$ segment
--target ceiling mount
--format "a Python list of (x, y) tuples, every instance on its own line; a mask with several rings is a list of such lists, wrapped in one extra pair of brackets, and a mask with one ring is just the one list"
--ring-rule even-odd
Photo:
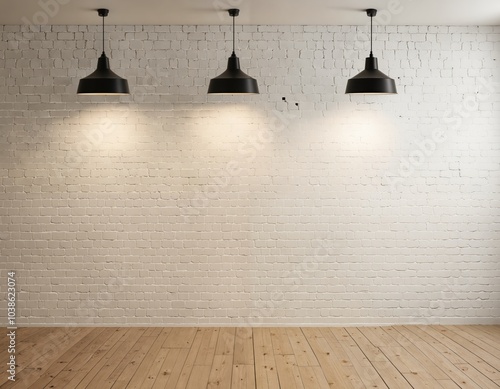
[(238, 9), (229, 9), (228, 12), (231, 17), (235, 17), (239, 16), (239, 14), (240, 10)]
[(368, 16), (371, 17), (375, 17), (377, 14), (377, 10), (375, 9), (367, 9), (366, 11)]
[(98, 11), (98, 15), (101, 17), (107, 17), (109, 13), (109, 9), (101, 8), (96, 11)]

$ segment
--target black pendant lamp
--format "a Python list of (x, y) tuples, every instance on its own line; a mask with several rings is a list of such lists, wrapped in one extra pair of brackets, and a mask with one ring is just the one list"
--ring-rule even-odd
[(373, 18), (377, 13), (377, 9), (366, 9), (367, 14), (371, 19), (371, 42), (370, 55), (365, 62), (365, 70), (348, 80), (346, 91), (346, 94), (397, 94), (395, 81), (383, 73), (378, 70), (378, 62), (377, 58), (373, 56), (372, 47), (373, 49)]
[(235, 17), (239, 15), (239, 9), (229, 9), (228, 11), (230, 16), (233, 17), (233, 51), (231, 56), (228, 60), (228, 66), (226, 71), (220, 75), (210, 80), (208, 91), (208, 94), (257, 94), (259, 93), (257, 81), (243, 72), (240, 68), (239, 58), (235, 54)]
[(82, 95), (129, 95), (130, 93), (127, 80), (120, 77), (110, 69), (109, 60), (105, 54), (104, 49), (104, 18), (109, 14), (109, 9), (98, 9), (98, 14), (102, 18), (103, 51), (98, 61), (97, 69), (93, 73), (79, 81), (77, 94)]

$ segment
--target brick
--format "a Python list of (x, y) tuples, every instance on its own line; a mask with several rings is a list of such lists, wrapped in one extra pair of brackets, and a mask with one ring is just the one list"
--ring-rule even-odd
[(231, 26), (108, 26), (107, 51), (113, 71), (129, 80), (133, 95), (122, 98), (75, 96), (78, 79), (93, 71), (101, 51), (100, 26), (1, 26), (0, 103), (0, 252), (4, 267), (17, 270), (24, 297), (19, 300), (19, 322), (25, 325), (112, 325), (309, 324), (498, 323), (500, 294), (498, 218), (500, 214), (498, 179), (500, 109), (496, 73), (499, 49), (500, 26), (376, 26), (374, 49), (381, 70), (396, 79), (399, 96), (345, 96), (346, 80), (362, 70), (369, 48), (368, 26), (238, 26), (238, 50), (242, 69), (259, 80), (261, 96), (206, 96), (208, 81), (225, 69), (231, 49)]

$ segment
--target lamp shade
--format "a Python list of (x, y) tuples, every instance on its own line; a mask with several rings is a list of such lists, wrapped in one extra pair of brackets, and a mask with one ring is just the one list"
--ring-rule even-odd
[(259, 93), (257, 81), (243, 72), (240, 68), (239, 58), (233, 52), (231, 56), (228, 60), (227, 70), (220, 75), (210, 80), (208, 91), (209, 94), (257, 94)]
[(84, 95), (129, 95), (130, 93), (127, 80), (120, 77), (111, 70), (109, 64), (109, 60), (103, 52), (98, 61), (97, 69), (90, 75), (80, 80), (78, 85), (77, 94)]
[(346, 94), (353, 94), (357, 93), (368, 94), (397, 94), (395, 81), (380, 71), (378, 69), (378, 63), (377, 58), (371, 56), (365, 59), (365, 69), (357, 75), (347, 81)]

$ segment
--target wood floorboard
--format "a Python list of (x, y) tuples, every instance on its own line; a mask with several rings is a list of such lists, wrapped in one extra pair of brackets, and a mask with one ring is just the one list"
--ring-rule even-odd
[[(134, 354), (133, 358), (129, 360), (111, 388), (114, 389), (129, 388), (136, 388), (137, 382), (135, 378), (138, 374), (143, 379), (143, 374), (146, 364), (146, 360), (150, 359), (151, 355), (156, 355), (161, 346), (161, 343), (156, 341), (158, 337), (152, 336), (142, 336), (138, 341), (140, 348)], [(85, 386), (85, 388), (91, 388), (90, 384), (89, 386)]]
[(232, 373), (233, 359), (233, 354), (229, 355), (215, 355), (209, 378), (207, 389), (214, 389), (231, 388)]
[(448, 380), (439, 380), (442, 386), (446, 385), (453, 388), (453, 384), (447, 381), (451, 380), (462, 389), (479, 389), (481, 388), (457, 367), (458, 364), (453, 362), (455, 358), (453, 353), (440, 352), (440, 348), (435, 348), (430, 344), (424, 341), (406, 327), (398, 327), (398, 329), (411, 343), (416, 345), (426, 357), (427, 360), (432, 362), (435, 366), (435, 367), (440, 369), (447, 374), (450, 379)]
[(255, 328), (253, 332), (254, 345), (255, 365), (256, 387), (260, 389), (280, 389), (279, 380), (277, 372), (276, 363), (272, 340), (271, 332), (269, 328)]
[(159, 374), (154, 383), (152, 389), (175, 389), (179, 378), (188, 355), (189, 349), (185, 348), (171, 348), (168, 355), (161, 367)]
[(237, 328), (236, 332), (234, 348), (234, 365), (254, 365), (253, 335), (253, 328)]
[[(255, 389), (255, 380), (254, 365), (250, 365), (240, 364), (237, 365), (233, 364), (232, 378), (231, 383), (231, 389)], [(195, 388), (199, 388), (199, 386)]]
[(325, 339), (333, 350), (333, 354), (335, 358), (336, 364), (338, 365), (337, 369), (341, 371), (344, 376), (344, 381), (343, 386), (347, 387), (351, 387), (357, 389), (361, 389), (366, 388), (360, 376), (356, 374), (356, 370), (353, 363), (339, 341), (334, 335), (330, 328), (324, 328), (320, 331), (322, 331)]
[(192, 371), (193, 371), (194, 363), (196, 359), (204, 337), (205, 337), (208, 330), (210, 329), (204, 328), (197, 329), (186, 359), (178, 380), (174, 388), (172, 389), (187, 389)]
[(354, 340), (344, 328), (332, 328), (330, 330), (334, 335), (345, 352), (347, 357), (351, 362), (353, 366), (366, 388), (370, 388), (387, 389), (387, 386), (377, 371), (358, 346)]
[[(146, 330), (145, 328), (134, 328), (129, 331), (127, 337), (113, 355), (116, 355), (116, 358), (104, 365), (98, 373), (102, 380), (99, 384), (102, 389), (109, 389), (114, 386), (117, 380), (122, 374), (127, 367), (140, 351)], [(98, 380), (98, 377), (94, 375), (94, 380)]]
[(478, 370), (492, 381), (500, 379), (500, 365), (497, 358), (489, 358), (487, 353), (476, 346), (472, 345), (469, 341), (462, 345), (460, 338), (452, 334), (451, 331), (439, 326), (431, 326), (429, 330), (432, 332), (433, 336), (450, 349), (455, 351), (458, 354), (469, 364)]
[[(123, 343), (125, 334), (130, 332), (132, 329), (122, 328), (111, 328), (103, 333), (104, 337), (99, 337), (97, 341), (92, 344), (92, 348), (88, 350), (88, 358), (84, 358), (79, 365), (74, 367), (78, 371), (68, 383), (67, 385), (61, 384), (56, 387), (54, 383), (58, 381), (58, 376), (55, 377), (54, 382), (50, 383), (47, 389), (55, 387), (61, 388), (72, 388), (79, 389), (88, 387), (90, 383), (98, 372), (102, 368), (115, 352), (118, 347)], [(82, 355), (86, 355), (85, 351)], [(69, 375), (71, 378), (72, 374)]]
[(475, 336), (478, 339), (488, 343), (490, 347), (494, 348), (498, 353), (500, 350), (500, 345), (494, 341), (498, 338), (499, 334), (493, 334), (488, 331), (488, 327), (484, 326), (455, 326), (451, 328), (456, 328)]
[[(17, 333), (17, 374), (15, 382), (9, 381), (4, 371), (0, 377), (0, 389), (186, 389), (464, 389), (500, 389), (500, 326), (403, 326), (382, 327), (310, 328), (161, 328), (20, 328)], [(7, 361), (6, 343), (3, 339), (0, 362)]]
[[(31, 379), (38, 376), (38, 372), (41, 372), (62, 350), (66, 351), (66, 348), (74, 343), (79, 339), (78, 334), (86, 331), (81, 328), (53, 328), (52, 331), (46, 329), (30, 337), (27, 344), (16, 333), (16, 364), (18, 364), (16, 371), (19, 376), (30, 375)], [(7, 379), (6, 374), (2, 374), (0, 380), (0, 385), (6, 383)]]
[(449, 337), (454, 340), (485, 360), (488, 360), (494, 366), (500, 366), (500, 351), (486, 342), (478, 338), (472, 334), (462, 330), (458, 328), (454, 328), (450, 326), (443, 327), (447, 332)]
[(58, 328), (56, 331), (47, 333), (43, 339), (39, 339), (33, 347), (24, 350), (17, 354), (18, 359), (15, 361), (20, 365), (17, 371), (21, 380), (11, 387), (15, 389), (24, 387), (23, 381), (31, 382), (37, 380), (63, 355), (71, 350), (75, 350), (75, 345), (78, 345), (79, 341), (87, 335), (92, 330), (87, 328), (67, 328), (69, 329)]
[(335, 349), (331, 347), (330, 343), (323, 337), (324, 333), (320, 329), (316, 337), (307, 339), (316, 356), (330, 387), (335, 388), (352, 388), (354, 387), (350, 381), (347, 373), (338, 355), (336, 355)]
[(148, 376), (149, 371), (162, 349), (169, 331), (156, 332), (151, 332), (145, 331), (144, 337), (152, 339), (152, 346), (146, 352), (143, 357), (139, 356), (137, 359), (137, 364), (138, 366), (127, 385), (122, 386), (131, 389), (139, 389), (143, 388), (150, 383)]
[(42, 388), (46, 386), (60, 373), (68, 366), (73, 359), (77, 357), (80, 351), (85, 348), (90, 344), (101, 334), (104, 329), (102, 328), (95, 331), (88, 332), (83, 338), (72, 347), (68, 349), (68, 351), (61, 355), (41, 374), (39, 379), (35, 382), (34, 386)]

